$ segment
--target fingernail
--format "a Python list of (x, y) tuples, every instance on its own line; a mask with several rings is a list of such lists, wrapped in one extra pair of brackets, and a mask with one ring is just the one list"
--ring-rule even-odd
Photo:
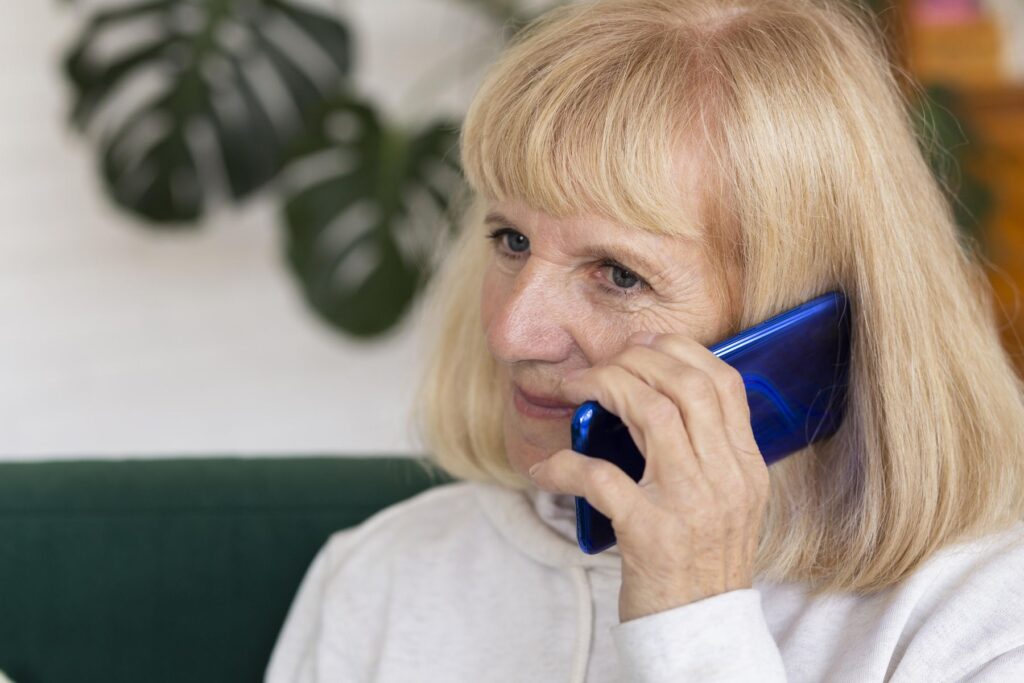
[(575, 369), (567, 372), (563, 377), (563, 381), (567, 380), (571, 380), (576, 378), (580, 376), (584, 373), (585, 369)]
[(644, 345), (648, 345), (654, 340), (657, 335), (653, 333), (649, 332), (643, 332), (632, 335), (632, 339), (638, 344)]
[(534, 464), (530, 467), (529, 472), (529, 476), (533, 477), (543, 464), (543, 461)]

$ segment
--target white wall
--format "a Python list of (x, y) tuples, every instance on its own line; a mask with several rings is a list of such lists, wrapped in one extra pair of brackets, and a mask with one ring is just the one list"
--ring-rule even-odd
[[(0, 8), (0, 366), (0, 459), (229, 454), (420, 452), (408, 420), (411, 379), (419, 369), (417, 314), (396, 333), (370, 345), (360, 345), (323, 326), (303, 305), (297, 286), (283, 265), (273, 202), (261, 197), (241, 208), (222, 209), (193, 234), (155, 235), (107, 203), (101, 191), (90, 144), (70, 133), (64, 119), (69, 96), (58, 72), (60, 56), (95, 3), (24, 0)], [(461, 115), (497, 45), (496, 28), (477, 11), (456, 0), (356, 0), (321, 4), (348, 19), (357, 36), (357, 83), (393, 116), (410, 120), (441, 111)]]

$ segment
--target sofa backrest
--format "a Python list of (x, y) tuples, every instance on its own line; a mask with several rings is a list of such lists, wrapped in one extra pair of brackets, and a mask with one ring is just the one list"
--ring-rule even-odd
[(46, 683), (67, 681), (217, 683), (260, 680), (290, 603), (311, 560), (332, 532), (357, 524), (379, 510), (430, 487), (454, 481), (421, 458), (395, 457), (193, 458), (0, 462), (0, 669), (16, 683)]

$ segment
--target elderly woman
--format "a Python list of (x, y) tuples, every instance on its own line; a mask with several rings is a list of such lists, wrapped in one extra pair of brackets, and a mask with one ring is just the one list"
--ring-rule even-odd
[[(418, 404), (432, 460), (462, 481), (430, 489), (331, 537), (307, 571), (269, 664), (267, 681), (900, 681), (1024, 681), (1024, 412), (1021, 385), (999, 342), (990, 290), (970, 244), (959, 243), (948, 201), (927, 166), (874, 23), (850, 5), (809, 0), (607, 0), (552, 10), (520, 33), (488, 73), (467, 114), (459, 148), (472, 196), (461, 231), (431, 292), (438, 333)], [(839, 432), (767, 467), (754, 442), (742, 377), (706, 347), (830, 289), (846, 292), (853, 309), (849, 405)], [(572, 407), (592, 398), (623, 419), (646, 460), (639, 483), (611, 463), (570, 450)], [(576, 546), (573, 496), (582, 496), (613, 522), (618, 545), (591, 556)]]

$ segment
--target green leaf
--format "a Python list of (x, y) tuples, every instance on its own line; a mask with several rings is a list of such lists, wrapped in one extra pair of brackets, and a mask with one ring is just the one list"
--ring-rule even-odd
[(109, 140), (102, 145), (101, 166), (108, 193), (114, 201), (124, 206), (133, 206), (140, 214), (158, 216), (174, 215), (186, 220), (196, 220), (203, 210), (203, 197), (198, 182), (198, 172), (193, 152), (186, 143), (182, 130), (175, 121), (159, 117), (160, 100), (139, 111)]
[(318, 45), (325, 55), (332, 60), (340, 72), (349, 73), (351, 66), (351, 57), (349, 47), (350, 40), (347, 29), (343, 26), (324, 16), (280, 0), (270, 0), (269, 4), (286, 16), (314, 42)]
[[(332, 18), (282, 0), (149, 0), (95, 13), (64, 57), (64, 70), (73, 92), (69, 118), (75, 127), (97, 141), (100, 162), (109, 196), (128, 211), (157, 224), (173, 225), (198, 221), (216, 188), (224, 186), (234, 200), (244, 199), (274, 179), (282, 169), (288, 142), (300, 134), (348, 75), (351, 47), (347, 30)], [(107, 57), (115, 28), (121, 36), (138, 26), (149, 39)], [(158, 94), (141, 104), (129, 105), (120, 94), (146, 81), (160, 84)], [(311, 69), (300, 59), (311, 51), (325, 53), (327, 68)], [(270, 31), (269, 27), (284, 22), (297, 28), (289, 41)], [(283, 93), (293, 101), (272, 108), (275, 93)]]
[(283, 210), (288, 230), (288, 262), (302, 283), (307, 301), (327, 322), (361, 338), (386, 331), (400, 319), (431, 272), (430, 247), (451, 232), (447, 203), (463, 179), (454, 160), (458, 125), (442, 120), (410, 133), (384, 124), (371, 107), (350, 97), (340, 97), (322, 112), (315, 134), (296, 143), (287, 175), (292, 178)]

